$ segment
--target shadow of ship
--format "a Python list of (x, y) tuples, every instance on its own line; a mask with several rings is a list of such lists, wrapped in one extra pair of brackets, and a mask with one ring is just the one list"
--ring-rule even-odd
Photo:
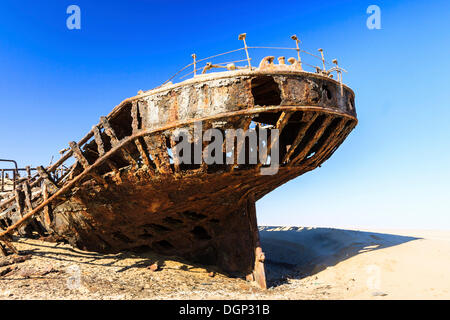
[(301, 279), (315, 274), (327, 268), (361, 253), (385, 248), (402, 244), (411, 241), (420, 239), (420, 238), (380, 233), (339, 229), (329, 228), (275, 227), (271, 226), (259, 227), (261, 244), (266, 254), (266, 274), (269, 285), (275, 286), (284, 283), (287, 278)]

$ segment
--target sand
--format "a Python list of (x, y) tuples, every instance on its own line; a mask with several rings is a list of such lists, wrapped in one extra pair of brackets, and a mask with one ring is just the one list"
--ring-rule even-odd
[[(302, 248), (309, 248), (305, 255), (316, 269), (311, 272), (308, 263), (299, 262), (298, 267), (301, 269), (306, 267), (307, 276), (299, 280), (291, 280), (292, 285), (298, 281), (296, 289), (287, 293), (288, 297), (295, 296), (296, 292), (300, 294), (304, 292), (303, 284), (326, 286), (327, 290), (323, 292), (324, 298), (335, 299), (450, 299), (450, 231), (378, 230), (346, 230), (319, 228), (303, 231), (294, 228), (289, 236), (279, 234), (282, 240), (293, 239), (302, 243)], [(290, 255), (287, 260), (297, 261), (301, 255)], [(265, 235), (266, 241), (276, 244), (272, 239), (277, 237)], [(303, 235), (295, 235), (296, 231)], [(281, 262), (283, 257), (277, 257)], [(289, 243), (286, 247), (293, 247)]]
[[(0, 299), (450, 299), (450, 231), (349, 230), (325, 228), (277, 227), (260, 227), (261, 240), (266, 256), (266, 266), (269, 290), (262, 290), (242, 279), (230, 278), (211, 267), (194, 265), (173, 257), (158, 256), (151, 253), (137, 254), (131, 252), (105, 255), (73, 249), (69, 245), (32, 240), (16, 239), (15, 244), (25, 254), (33, 254), (30, 260), (0, 267)], [(148, 267), (156, 262), (159, 266), (159, 271), (153, 271)]]

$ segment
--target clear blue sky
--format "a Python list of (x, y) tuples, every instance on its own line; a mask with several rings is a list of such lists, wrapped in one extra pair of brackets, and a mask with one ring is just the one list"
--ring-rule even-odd
[[(359, 124), (337, 152), (320, 168), (284, 185), (257, 203), (259, 224), (347, 227), (418, 228), (450, 229), (449, 165), (450, 161), (450, 92), (449, 88), (450, 62), (450, 5), (448, 1), (255, 1), (91, 1), (2, 1), (0, 7), (0, 92), (1, 99), (0, 158), (15, 158), (21, 166), (44, 164), (70, 141), (80, 139), (102, 115), (106, 114), (123, 99), (136, 94), (139, 89), (147, 90), (160, 84), (181, 67), (191, 62), (190, 54), (196, 52), (199, 57), (241, 47), (236, 35), (246, 31), (249, 45), (269, 45), (292, 46), (291, 33), (299, 35), (305, 48), (314, 51), (321, 46), (329, 58), (338, 58), (341, 65), (349, 71), (343, 80), (355, 90)], [(81, 9), (81, 30), (67, 30), (66, 25), (66, 7), (76, 3)], [(375, 4), (381, 8), (381, 30), (370, 30), (366, 28), (367, 6)]]

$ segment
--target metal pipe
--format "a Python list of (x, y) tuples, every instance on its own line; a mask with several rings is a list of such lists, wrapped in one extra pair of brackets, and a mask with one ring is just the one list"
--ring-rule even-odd
[(14, 160), (0, 159), (0, 162), (12, 162), (15, 166), (15, 170), (18, 170), (18, 166), (16, 161)]
[(18, 170), (18, 166), (16, 161), (14, 160), (4, 159), (0, 159), (1, 162), (10, 162), (14, 164), (15, 168), (15, 170), (13, 170), (13, 188), (15, 191), (16, 183), (16, 179), (18, 175), (20, 177)]
[[(16, 171), (25, 171), (28, 169), (24, 168), (17, 168), (19, 169), (11, 168), (4, 168), (0, 170), (15, 172)], [(37, 169), (33, 168), (30, 168), (31, 171), (35, 171)]]

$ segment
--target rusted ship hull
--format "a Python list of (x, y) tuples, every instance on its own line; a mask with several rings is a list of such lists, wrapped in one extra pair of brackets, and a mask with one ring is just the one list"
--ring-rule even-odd
[[(236, 77), (200, 81), (174, 90), (162, 91), (157, 97), (153, 95), (135, 99), (138, 110), (140, 129), (154, 130), (177, 122), (188, 121), (186, 127), (193, 130), (191, 119), (203, 119), (203, 126), (223, 129), (248, 127), (252, 121), (276, 126), (282, 116), (289, 117), (283, 125), (280, 138), (280, 159), (285, 158), (291, 145), (297, 144), (296, 149), (275, 175), (261, 175), (259, 165), (247, 165), (235, 167), (231, 165), (202, 165), (185, 168), (171, 163), (167, 151), (171, 144), (169, 140), (172, 131), (184, 125), (178, 125), (156, 133), (163, 147), (163, 155), (153, 157), (166, 162), (158, 167), (153, 162), (151, 174), (146, 168), (135, 168), (130, 164), (117, 174), (105, 166), (101, 170), (106, 183), (93, 179), (86, 180), (67, 202), (55, 208), (54, 232), (68, 238), (76, 246), (84, 249), (98, 251), (119, 251), (124, 249), (147, 248), (166, 254), (176, 255), (206, 264), (217, 265), (227, 272), (250, 272), (254, 263), (252, 226), (248, 216), (248, 197), (251, 192), (256, 201), (280, 185), (320, 165), (340, 144), (356, 123), (353, 107), (353, 94), (347, 89), (343, 90), (344, 96), (340, 95), (341, 86), (332, 80), (302, 75), (260, 74), (261, 75)], [(116, 133), (132, 125), (133, 117), (129, 116), (128, 123), (111, 123)], [(278, 102), (280, 105), (264, 106), (255, 105), (255, 98), (269, 103)], [(255, 83), (261, 83), (268, 93), (259, 94)], [(131, 155), (139, 155), (139, 150), (128, 147)], [(124, 159), (120, 153), (114, 161), (119, 164)], [(95, 159), (86, 154), (86, 158), (93, 164)], [(119, 113), (116, 119), (127, 118)], [(278, 87), (270, 88), (274, 83)]]
[[(106, 252), (116, 252), (127, 249), (153, 250), (165, 254), (177, 256), (209, 265), (214, 265), (231, 274), (250, 274), (255, 268), (259, 244), (254, 202), (284, 183), (319, 166), (328, 159), (357, 124), (353, 91), (335, 80), (318, 74), (278, 70), (258, 71), (244, 70), (197, 77), (177, 85), (169, 85), (125, 100), (106, 117), (80, 142), (71, 144), (70, 154), (77, 160), (70, 173), (53, 184), (43, 178), (48, 198), (53, 199), (53, 203), (45, 202), (46, 197), (36, 197), (36, 203), (32, 205), (43, 229), (66, 239), (75, 246), (87, 250)], [(205, 128), (230, 129), (243, 129), (269, 127), (279, 129), (279, 167), (276, 174), (262, 175), (260, 170), (272, 164), (227, 164), (224, 158), (224, 164), (184, 164), (173, 161), (173, 151), (177, 144), (171, 138), (176, 130), (183, 129), (193, 133), (198, 122)], [(19, 211), (10, 214), (6, 225), (11, 225), (23, 219)], [(207, 143), (203, 142), (201, 148), (204, 153)], [(243, 147), (237, 145), (233, 152)], [(197, 142), (192, 140), (192, 149)]]

